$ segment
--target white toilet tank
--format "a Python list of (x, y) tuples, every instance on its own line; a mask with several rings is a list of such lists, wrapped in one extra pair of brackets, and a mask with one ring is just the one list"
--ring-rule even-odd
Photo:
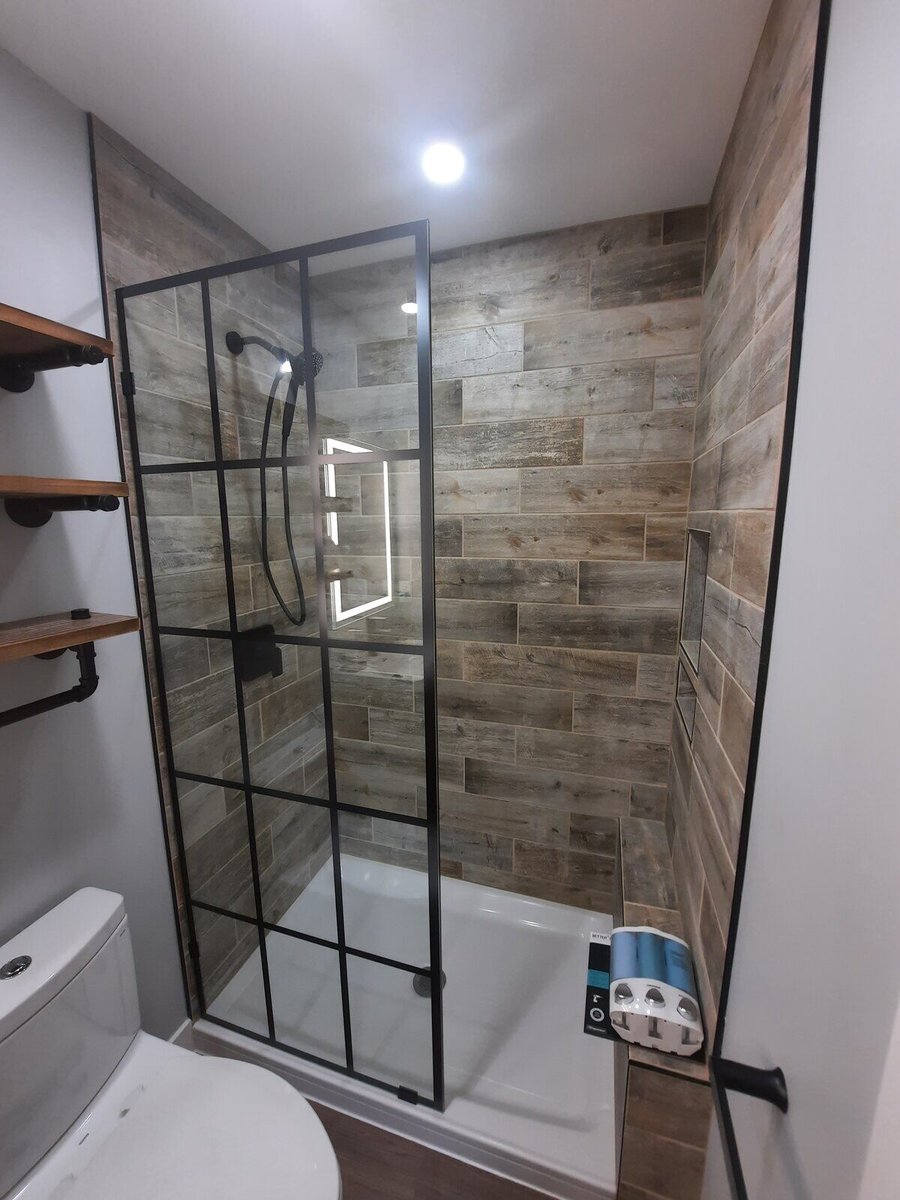
[(122, 896), (95, 888), (85, 888), (75, 893), (0, 948), (0, 1193), (2, 1197), (39, 1161), (93, 1099), (115, 1069), (139, 1030), (140, 1022), (131, 942)]

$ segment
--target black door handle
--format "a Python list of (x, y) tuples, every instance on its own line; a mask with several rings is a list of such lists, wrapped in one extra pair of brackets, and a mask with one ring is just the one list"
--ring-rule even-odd
[(762, 1099), (772, 1104), (785, 1114), (788, 1110), (788, 1094), (784, 1072), (778, 1067), (764, 1069), (722, 1058), (714, 1058), (711, 1065), (718, 1082), (722, 1087), (747, 1095)]

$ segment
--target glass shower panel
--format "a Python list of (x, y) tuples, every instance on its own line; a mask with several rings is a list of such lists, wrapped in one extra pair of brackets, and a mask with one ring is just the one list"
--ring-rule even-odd
[(316, 1058), (344, 1067), (347, 1061), (342, 1013), (342, 991), (339, 953), (335, 950), (272, 931), (266, 940), (276, 1037), (279, 1041)]
[(318, 637), (315, 545), (311, 477), (308, 463), (281, 467), (229, 469), (224, 473), (236, 594), (240, 594), (238, 605), (238, 627), (245, 631), (271, 625), (279, 634)]
[(260, 878), (264, 921), (279, 927), (333, 942), (337, 941), (337, 927), (332, 846), (331, 817), (328, 808), (308, 804), (300, 800), (257, 794), (254, 798), (254, 814), (260, 866)]
[(415, 1090), (420, 1100), (430, 1101), (433, 1097), (433, 1056), (431, 1003), (427, 992), (421, 994), (415, 990), (416, 976), (409, 972), (349, 955), (348, 968), (351, 1025), (353, 1032), (354, 1064), (357, 1071), (395, 1086)]
[(418, 445), (416, 274), (415, 239), (398, 238), (315, 256), (309, 261), (309, 296), (314, 349), (323, 355), (323, 367), (315, 382), (318, 436), (357, 441), (382, 449), (399, 450)]
[(407, 964), (427, 968), (429, 960), (429, 909), (427, 832), (424, 827), (390, 819), (342, 812), (339, 817), (343, 903), (346, 942), (349, 947)]
[[(234, 446), (235, 454), (224, 453), (226, 458), (256, 459), (281, 455), (283, 432), (287, 453), (296, 454), (307, 451), (309, 438), (302, 368), (290, 369), (302, 352), (301, 306), (298, 262), (276, 264), (222, 276), (210, 281), (211, 334), (223, 445)], [(290, 400), (290, 416), (285, 421), (285, 405)]]
[(416, 816), (417, 788), (424, 788), (426, 781), (425, 723), (420, 707), (423, 682), (423, 661), (419, 655), (332, 647), (329, 654), (332, 705), (339, 709), (345, 733), (334, 732), (336, 798), (342, 803)]
[(209, 911), (194, 905), (192, 910), (206, 1011), (212, 1016), (265, 1037), (269, 1035), (262, 966), (257, 925)]
[(429, 997), (430, 966), (440, 960), (431, 475), (427, 225), (420, 223), (379, 232), (119, 290), (124, 385), (128, 402), (156, 656), (161, 668), (167, 762), (178, 792), (183, 878), (193, 918), (207, 1016), (387, 1087), (415, 1088), (424, 1103), (443, 1106), (440, 988)]
[(242, 762), (236, 691), (230, 641), (203, 637), (162, 634), (160, 638), (160, 657), (166, 685), (166, 700), (172, 755), (176, 771), (242, 783)]

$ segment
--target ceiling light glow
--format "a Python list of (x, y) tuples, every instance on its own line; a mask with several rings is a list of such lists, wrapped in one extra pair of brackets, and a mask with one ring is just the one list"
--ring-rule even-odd
[(418, 310), (416, 302), (412, 301), (401, 303), (400, 308), (403, 313), (409, 315), (415, 315)]
[(456, 182), (463, 174), (465, 167), (465, 159), (460, 149), (451, 142), (436, 142), (427, 147), (422, 157), (422, 168), (426, 176), (431, 182), (444, 185)]
[(291, 372), (292, 368), (291, 363), (289, 359), (285, 359), (280, 365), (279, 369), (281, 374), (287, 374)]

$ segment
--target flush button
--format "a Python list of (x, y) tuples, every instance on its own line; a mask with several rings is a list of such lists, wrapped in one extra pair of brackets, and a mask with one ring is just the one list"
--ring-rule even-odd
[(650, 1005), (660, 1006), (665, 1004), (665, 999), (659, 988), (651, 986), (646, 990), (646, 1000)]
[(32, 964), (32, 958), (26, 954), (15, 958), (8, 961), (0, 967), (0, 980), (13, 978), (24, 972)]

